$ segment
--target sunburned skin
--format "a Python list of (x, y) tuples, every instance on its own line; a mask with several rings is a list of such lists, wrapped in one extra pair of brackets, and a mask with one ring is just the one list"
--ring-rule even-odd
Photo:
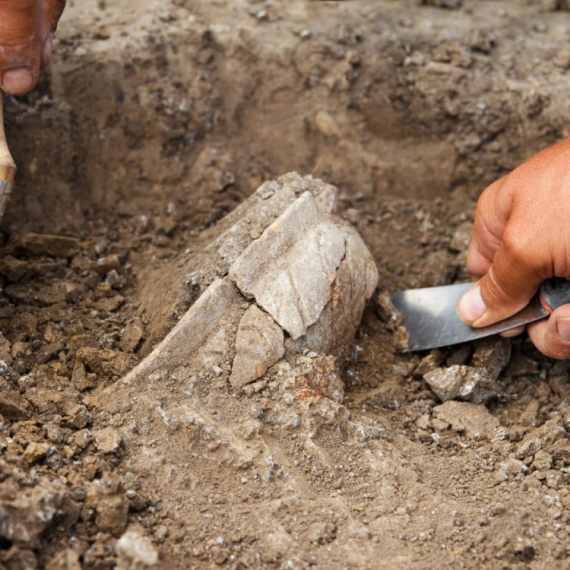
[(46, 68), (51, 58), (53, 46), (53, 35), (65, 6), (65, 0), (0, 0), (0, 85), (5, 92), (15, 95), (26, 93), (34, 87), (38, 79), (40, 70)]

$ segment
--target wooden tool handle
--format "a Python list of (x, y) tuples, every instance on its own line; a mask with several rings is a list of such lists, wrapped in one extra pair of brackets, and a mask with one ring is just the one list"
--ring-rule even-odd
[(6, 139), (4, 125), (4, 119), (3, 104), (4, 94), (0, 89), (0, 180), (12, 181), (15, 176), (17, 168), (10, 152)]

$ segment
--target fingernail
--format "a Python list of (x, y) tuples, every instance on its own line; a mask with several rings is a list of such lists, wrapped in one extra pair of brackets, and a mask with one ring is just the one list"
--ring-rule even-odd
[(32, 89), (34, 82), (33, 76), (30, 70), (26, 68), (15, 68), (17, 69), (12, 69), (5, 72), (2, 77), (2, 86), (5, 91), (9, 93), (18, 94), (24, 93)]
[(564, 342), (570, 342), (570, 318), (561, 318), (556, 319), (557, 330), (560, 337)]
[(459, 300), (457, 307), (457, 312), (460, 318), (465, 322), (471, 324), (478, 320), (486, 311), (486, 306), (482, 298), (480, 287), (479, 285), (475, 285), (466, 293)]

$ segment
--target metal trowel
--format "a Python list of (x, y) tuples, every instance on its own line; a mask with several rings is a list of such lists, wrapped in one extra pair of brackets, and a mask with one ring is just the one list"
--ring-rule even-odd
[(473, 328), (459, 319), (456, 309), (459, 298), (472, 287), (474, 283), (469, 283), (396, 292), (392, 294), (392, 301), (396, 308), (404, 316), (404, 324), (409, 336), (408, 346), (410, 351), (424, 350), (461, 343), (485, 337), (502, 332), (545, 318), (561, 305), (570, 303), (570, 280), (554, 277), (542, 283), (539, 291), (526, 307), (513, 316), (490, 326), (479, 328)]

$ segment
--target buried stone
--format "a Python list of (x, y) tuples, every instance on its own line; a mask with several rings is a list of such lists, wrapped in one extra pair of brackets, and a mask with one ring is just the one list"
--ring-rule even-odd
[(460, 365), (454, 365), (448, 368), (436, 368), (425, 374), (424, 378), (427, 383), (435, 394), (443, 401), (454, 399), (458, 399), (468, 401), (476, 404), (480, 404), (498, 395), (499, 391), (497, 384), (490, 376), (485, 368)]
[[(122, 380), (126, 384), (136, 382), (158, 370), (173, 370), (182, 366), (192, 366), (195, 370), (217, 368), (224, 370), (231, 369), (230, 383), (237, 390), (261, 377), (288, 352), (295, 353), (306, 348), (323, 355), (338, 356), (354, 337), (367, 301), (372, 296), (378, 281), (378, 272), (374, 260), (356, 229), (336, 214), (337, 189), (309, 176), (304, 178), (292, 172), (275, 182), (264, 184), (257, 192), (219, 224), (225, 231), (206, 247), (198, 257), (201, 265), (201, 281), (213, 276), (205, 290), (165, 339), (135, 368)], [(256, 240), (251, 234), (251, 224), (244, 221), (263, 219), (263, 228)], [(215, 278), (226, 266), (229, 276)], [(244, 297), (252, 302), (244, 305)]]

